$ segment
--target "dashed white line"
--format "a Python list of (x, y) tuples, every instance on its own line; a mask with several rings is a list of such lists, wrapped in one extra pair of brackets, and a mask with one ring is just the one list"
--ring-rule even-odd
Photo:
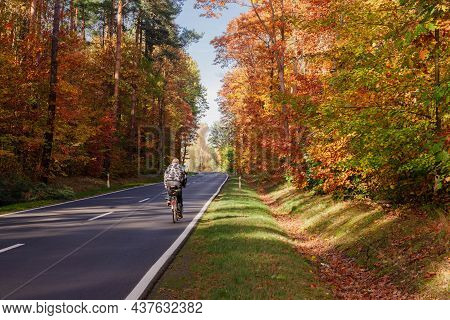
[(120, 190), (112, 192), (106, 193), (101, 194), (93, 196), (70, 201), (63, 202), (46, 206), (36, 207), (36, 208), (19, 211), (9, 213), (5, 214), (1, 214), (0, 217), (1, 218), (8, 216), (17, 214), (22, 213), (30, 212), (46, 208), (55, 207), (61, 206), (66, 204), (79, 202), (90, 199), (98, 198), (122, 192), (124, 192), (135, 189), (140, 188), (148, 187), (153, 185), (162, 184), (162, 182), (158, 182), (156, 183), (151, 183), (140, 186), (133, 187)]
[(146, 198), (144, 199), (139, 201), (139, 203), (145, 202), (146, 201), (150, 199), (151, 198)]
[(1, 253), (17, 248), (26, 244), (20, 243), (18, 244), (16, 244), (12, 246), (2, 249), (0, 249), (0, 253)]
[(92, 218), (87, 221), (92, 221), (100, 218), (113, 213), (115, 211), (110, 211), (112, 212), (108, 212)]

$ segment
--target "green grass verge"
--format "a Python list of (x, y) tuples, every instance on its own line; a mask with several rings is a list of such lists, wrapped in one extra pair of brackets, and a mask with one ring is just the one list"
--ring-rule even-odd
[(315, 195), (311, 192), (299, 192), (292, 185), (284, 184), (273, 189), (268, 195), (272, 199), (276, 214), (282, 215), (284, 219), (291, 219), (291, 223), (296, 229), (305, 231), (326, 241), (362, 266), (376, 272), (379, 276), (388, 275), (394, 282), (398, 286), (420, 298), (443, 299), (448, 299), (450, 290), (449, 218), (443, 209), (435, 208), (430, 208), (426, 211), (415, 208), (399, 208), (391, 211), (383, 210), (381, 207), (360, 202), (334, 200), (331, 195)]
[(278, 226), (267, 206), (262, 203), (255, 191), (245, 184), (240, 191), (236, 179), (231, 179), (201, 219), (195, 231), (149, 295), (149, 299), (325, 299), (330, 298), (331, 292), (316, 277), (314, 264), (296, 252), (290, 240)]
[[(75, 195), (72, 199), (57, 200), (53, 199), (22, 202), (12, 204), (4, 206), (0, 206), (0, 216), (3, 214), (35, 208), (64, 202), (93, 196), (125, 189), (161, 181), (163, 180), (159, 175), (154, 177), (144, 178), (137, 178), (123, 179), (115, 181), (112, 181), (111, 188), (107, 188), (104, 184), (104, 181), (100, 181), (97, 179), (81, 178), (77, 178), (70, 182), (70, 180), (64, 181), (64, 185), (72, 186), (74, 184), (73, 188), (75, 191)], [(95, 183), (91, 182), (95, 179)]]

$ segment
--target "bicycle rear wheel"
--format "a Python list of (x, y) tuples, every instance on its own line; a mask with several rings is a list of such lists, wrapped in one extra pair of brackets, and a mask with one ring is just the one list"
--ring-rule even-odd
[(178, 204), (176, 200), (172, 200), (171, 203), (172, 213), (173, 223), (176, 223), (178, 219), (177, 208)]

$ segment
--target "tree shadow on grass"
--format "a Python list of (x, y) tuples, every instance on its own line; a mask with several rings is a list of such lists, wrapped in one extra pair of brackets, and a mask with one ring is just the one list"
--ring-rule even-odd
[(276, 190), (277, 197), (274, 197), (270, 199), (268, 199), (266, 203), (271, 206), (278, 206), (284, 203), (288, 203), (291, 199), (296, 199), (298, 198), (298, 194), (293, 187), (288, 187), (280, 190)]
[(326, 299), (331, 297), (330, 290), (321, 285), (314, 272), (315, 266), (303, 256), (299, 256), (293, 247), (289, 237), (279, 227), (268, 209), (254, 192), (238, 190), (236, 184), (228, 183), (223, 191), (223, 196), (208, 211), (199, 224), (195, 232), (181, 251), (162, 279), (153, 290), (149, 298), (168, 299)]
[(204, 220), (200, 221), (200, 224), (204, 223), (208, 223), (214, 221), (228, 219), (243, 218), (247, 218), (250, 216), (244, 215), (226, 215), (224, 216), (219, 216), (210, 218), (202, 219)]
[[(213, 234), (208, 236), (207, 241), (201, 241), (205, 235), (200, 234), (189, 240), (180, 256), (173, 264), (161, 283), (153, 290), (151, 298), (180, 299), (325, 299), (330, 298), (328, 288), (317, 286), (318, 280), (311, 270), (315, 268), (311, 262), (298, 255), (289, 243), (281, 238), (278, 231), (266, 227), (254, 228), (248, 226), (243, 228), (227, 224), (214, 229)], [(187, 264), (183, 261), (196, 261)], [(184, 256), (184, 251), (189, 257)]]
[(224, 199), (222, 200), (231, 199), (235, 200), (244, 199), (248, 199), (259, 200), (259, 197), (256, 195), (252, 193), (248, 193), (248, 192), (243, 191), (241, 192), (237, 192), (227, 193), (227, 194), (220, 197), (219, 199)]
[[(358, 203), (334, 201), (330, 196), (315, 196), (305, 193), (297, 193), (296, 197), (290, 197), (279, 200), (281, 210), (285, 211), (290, 218), (312, 234), (329, 240), (333, 246), (355, 260), (362, 266), (373, 270), (381, 276), (387, 275), (393, 280), (395, 284), (411, 294), (418, 294), (427, 289), (433, 277), (438, 276), (442, 277), (442, 271), (448, 263), (448, 233), (445, 228), (448, 223), (448, 218), (442, 216), (438, 218), (419, 216), (413, 213), (405, 214), (390, 213), (364, 204)], [(435, 290), (433, 297), (443, 298), (448, 297), (448, 279), (441, 281), (441, 287)]]
[[(206, 220), (199, 228), (199, 232), (207, 233), (209, 237), (213, 240), (215, 238), (222, 240), (233, 239), (240, 237), (244, 239), (256, 238), (261, 237), (269, 239), (273, 237), (286, 241), (289, 239), (284, 231), (280, 230), (274, 225), (273, 227), (266, 225), (255, 225), (255, 221), (250, 221), (246, 223), (242, 218), (240, 222), (232, 223), (224, 223), (223, 220), (220, 223), (208, 224)], [(222, 219), (216, 219), (217, 221)]]
[(267, 210), (264, 205), (256, 206), (250, 205), (246, 205), (245, 202), (240, 202), (232, 205), (232, 204), (225, 206), (217, 207), (213, 208), (209, 211), (209, 215), (221, 215), (231, 213), (238, 213), (243, 214), (250, 210), (253, 211), (258, 211), (259, 213), (263, 212), (267, 212)]

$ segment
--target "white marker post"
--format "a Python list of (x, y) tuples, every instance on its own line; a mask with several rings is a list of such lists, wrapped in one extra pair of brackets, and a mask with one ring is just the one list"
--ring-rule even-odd
[(108, 190), (110, 187), (110, 176), (108, 172), (107, 174), (107, 186)]
[(241, 176), (239, 176), (239, 189), (241, 189)]

